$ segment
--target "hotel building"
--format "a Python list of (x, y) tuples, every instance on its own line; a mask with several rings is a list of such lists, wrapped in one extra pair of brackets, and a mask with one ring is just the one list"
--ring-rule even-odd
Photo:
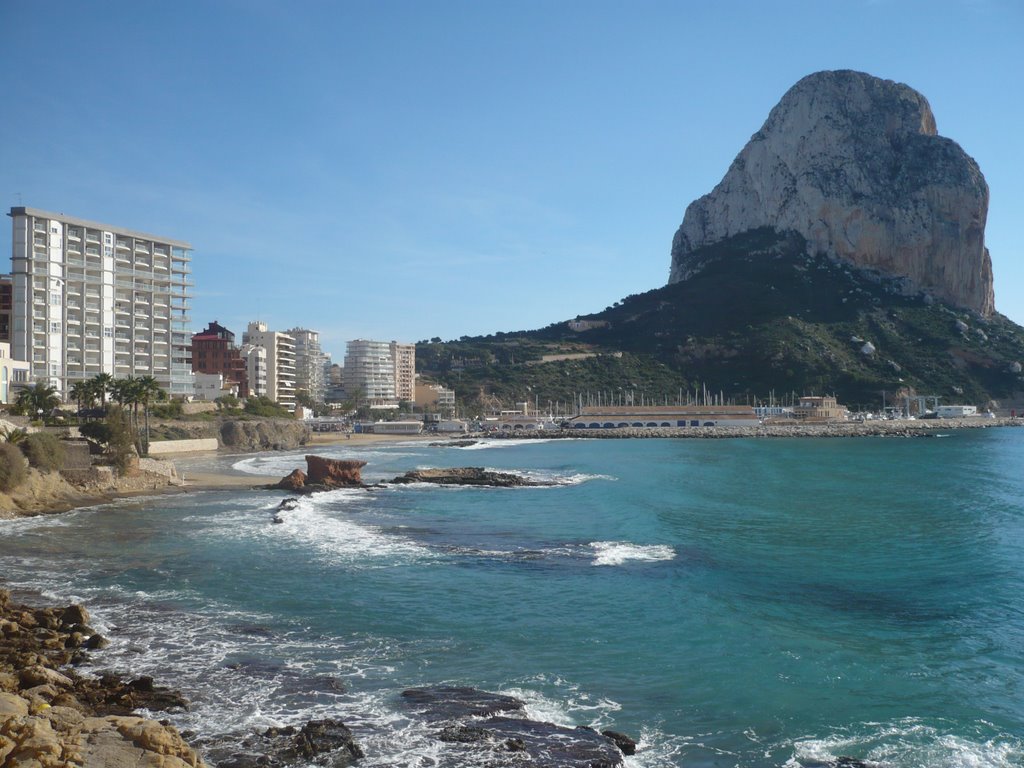
[(189, 397), (193, 392), (190, 339), (191, 247), (190, 243), (26, 207), (13, 207), (9, 214), (13, 221), (11, 339), (14, 357), (30, 362), (32, 380), (52, 384), (64, 397), (72, 384), (107, 372), (115, 377), (152, 376), (170, 396)]
[(346, 394), (372, 406), (397, 405), (395, 367), (390, 343), (360, 339), (347, 342), (343, 373)]
[(202, 331), (192, 336), (192, 362), (193, 370), (197, 375), (197, 394), (199, 385), (198, 374), (221, 375), (226, 386), (232, 384), (236, 386), (238, 396), (244, 398), (249, 397), (249, 389), (247, 371), (247, 364), (235, 342), (235, 334), (214, 320)]

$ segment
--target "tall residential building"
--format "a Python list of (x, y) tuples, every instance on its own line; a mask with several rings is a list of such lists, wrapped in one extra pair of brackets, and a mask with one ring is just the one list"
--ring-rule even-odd
[(65, 396), (72, 384), (106, 372), (117, 378), (129, 376), (152, 376), (169, 395), (185, 397), (192, 394), (189, 303), (191, 249), (190, 243), (25, 207), (13, 207), (9, 214), (13, 220), (11, 338), (14, 357), (30, 361), (32, 379), (54, 385)]
[(296, 376), (295, 385), (296, 391), (305, 391), (314, 403), (322, 403), (325, 399), (324, 361), (330, 358), (323, 353), (320, 345), (318, 332), (300, 328), (293, 328), (286, 332), (295, 340), (295, 370)]
[(343, 370), (345, 391), (349, 397), (358, 397), (359, 401), (374, 405), (393, 405), (397, 403), (395, 384), (395, 368), (391, 350), (391, 345), (387, 342), (364, 340), (354, 340), (347, 343)]
[(295, 355), (295, 341), (289, 334), (269, 330), (265, 322), (249, 322), (247, 330), (243, 335), (243, 343), (263, 347), (266, 351), (266, 396), (291, 411), (295, 409), (295, 384), (296, 378)]
[(403, 344), (393, 341), (390, 344), (390, 351), (394, 362), (395, 378), (395, 394), (399, 401), (411, 402), (415, 400), (415, 344)]
[(249, 396), (247, 365), (234, 341), (235, 337), (234, 333), (220, 325), (217, 321), (213, 321), (201, 332), (192, 336), (192, 363), (193, 371), (198, 374), (221, 374), (226, 385), (236, 385), (240, 397), (245, 398)]

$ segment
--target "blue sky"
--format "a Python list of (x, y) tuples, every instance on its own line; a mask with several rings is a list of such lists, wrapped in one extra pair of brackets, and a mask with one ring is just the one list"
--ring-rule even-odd
[(953, 138), (978, 161), (992, 191), (986, 238), (994, 263), (997, 310), (1024, 324), (1024, 275), (1020, 230), (1024, 198), (1024, 97), (1024, 4), (1015, 0), (790, 2), (499, 2), (195, 0), (26, 3), (0, 0), (0, 58), (6, 78), (0, 124), (0, 197), (4, 207), (26, 205), (191, 241), (196, 287), (192, 316), (196, 331), (214, 318), (240, 335), (249, 320), (260, 318), (277, 330), (298, 326), (320, 330), (325, 348), (338, 360), (352, 337), (412, 341), (533, 328), (602, 309), (624, 296), (662, 285), (668, 277), (671, 239), (689, 202), (712, 188), (785, 91), (807, 73), (848, 67), (909, 84), (930, 99), (941, 134)]

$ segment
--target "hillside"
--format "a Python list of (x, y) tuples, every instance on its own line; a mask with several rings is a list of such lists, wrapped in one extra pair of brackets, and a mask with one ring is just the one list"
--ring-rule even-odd
[[(576, 393), (630, 391), (660, 401), (701, 386), (741, 402), (795, 394), (834, 393), (846, 404), (879, 407), (883, 397), (902, 392), (939, 396), (943, 403), (1008, 404), (1024, 389), (1019, 366), (1024, 359), (1024, 329), (997, 313), (985, 318), (919, 294), (903, 295), (908, 283), (807, 253), (805, 239), (794, 233), (780, 234), (763, 227), (693, 251), (689, 263), (701, 265), (689, 279), (628, 298), (585, 319), (608, 322), (608, 326), (574, 333), (565, 322), (534, 331), (504, 333), (446, 343), (419, 343), (417, 351), (419, 371), (455, 388), (461, 398), (487, 403), (488, 396), (503, 401), (571, 402)], [(589, 354), (594, 357), (541, 362), (544, 356)]]

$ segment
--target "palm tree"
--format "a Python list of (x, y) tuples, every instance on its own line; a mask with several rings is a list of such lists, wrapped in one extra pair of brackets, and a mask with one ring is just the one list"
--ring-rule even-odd
[(57, 407), (61, 401), (56, 388), (44, 382), (37, 382), (36, 384), (20, 391), (16, 400), (16, 408), (20, 412), (34, 417), (43, 412), (48, 412)]
[(79, 412), (87, 406), (91, 406), (95, 398), (94, 389), (90, 381), (81, 380), (72, 385), (68, 393), (70, 398), (77, 403)]
[(100, 398), (101, 403), (101, 407), (106, 408), (107, 394), (112, 392), (115, 385), (116, 381), (112, 375), (108, 373), (99, 373), (90, 380), (94, 386), (96, 396)]
[(28, 433), (26, 429), (9, 427), (0, 427), (0, 436), (3, 442), (14, 444), (22, 443), (27, 439)]
[(145, 423), (142, 444), (144, 451), (142, 455), (148, 455), (149, 443), (149, 426), (148, 422), (149, 406), (150, 402), (165, 400), (167, 395), (153, 376), (144, 376), (136, 379), (136, 390), (135, 394), (136, 402), (142, 403)]

